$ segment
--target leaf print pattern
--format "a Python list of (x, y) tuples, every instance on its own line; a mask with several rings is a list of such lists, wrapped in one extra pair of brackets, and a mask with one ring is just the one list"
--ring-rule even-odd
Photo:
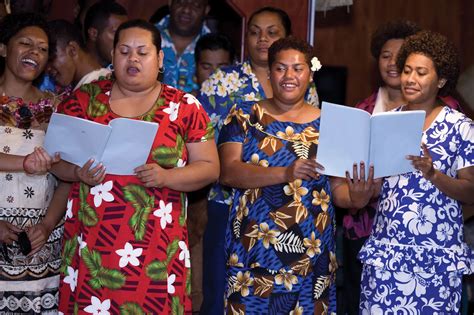
[[(65, 314), (79, 313), (91, 305), (93, 295), (102, 303), (107, 300), (111, 301), (109, 313), (134, 314), (159, 314), (173, 311), (183, 314), (191, 311), (189, 259), (185, 220), (187, 203), (185, 194), (168, 188), (144, 187), (136, 177), (107, 174), (103, 182), (95, 187), (73, 182), (68, 198), (70, 210), (65, 223), (63, 257), (66, 265), (62, 266), (60, 303), (59, 310)], [(202, 107), (186, 103), (192, 99), (184, 97), (184, 92), (163, 84), (160, 96), (149, 111), (139, 119), (159, 124), (160, 128), (147, 158), (147, 163), (158, 163), (161, 167), (170, 168), (186, 165), (189, 157), (186, 148), (187, 143), (196, 143), (212, 139), (213, 135), (209, 120)], [(59, 105), (58, 112), (91, 120), (106, 125), (117, 116), (111, 111), (101, 112), (101, 104), (108, 105), (113, 81), (104, 80), (92, 83), (84, 88), (77, 90), (63, 103)], [(74, 291), (64, 280), (67, 276), (68, 267), (78, 271), (77, 284)], [(178, 111), (166, 113), (171, 103), (180, 104), (173, 107)], [(142, 294), (129, 294), (138, 290)], [(174, 292), (168, 295), (168, 289)], [(160, 227), (165, 223), (164, 230)]]
[[(256, 313), (266, 313), (270, 310), (287, 314), (291, 312), (298, 314), (302, 308), (309, 313), (319, 313), (324, 308), (329, 312), (335, 312), (335, 273), (337, 266), (333, 264), (331, 255), (334, 251), (333, 227), (334, 211), (329, 194), (329, 183), (323, 175), (320, 179), (308, 181), (298, 179), (292, 182), (251, 189), (238, 189), (234, 191), (232, 206), (229, 220), (230, 224), (226, 237), (226, 247), (228, 271), (227, 302), (227, 312), (237, 314), (249, 309)], [(234, 106), (220, 133), (220, 143), (235, 142), (242, 144), (242, 161), (260, 167), (286, 167), (299, 158), (315, 158), (317, 147), (319, 120), (305, 124), (297, 124), (278, 121), (271, 117), (257, 104), (248, 103)], [(314, 282), (319, 276), (327, 280), (324, 291), (315, 299)]]
[[(461, 290), (460, 280), (463, 274), (472, 273), (472, 252), (463, 240), (463, 219), (460, 203), (440, 191), (435, 185), (423, 178), (420, 171), (387, 178), (383, 182), (381, 200), (375, 219), (371, 235), (358, 255), (364, 263), (362, 279), (361, 312), (374, 311), (400, 313), (418, 312), (421, 308), (424, 313), (459, 313)], [(474, 155), (467, 154), (465, 149), (474, 146), (474, 138), (472, 134), (472, 121), (457, 111), (444, 107), (423, 135), (423, 140), (431, 154), (435, 168), (450, 177), (456, 177), (459, 169), (474, 165)]]

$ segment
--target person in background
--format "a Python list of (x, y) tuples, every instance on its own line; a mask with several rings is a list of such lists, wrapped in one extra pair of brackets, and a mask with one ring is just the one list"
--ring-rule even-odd
[[(200, 94), (198, 98), (210, 117), (215, 131), (217, 140), (218, 133), (229, 110), (234, 104), (244, 101), (257, 101), (272, 97), (273, 91), (269, 81), (268, 50), (272, 43), (279, 39), (292, 35), (291, 22), (287, 13), (280, 9), (271, 7), (264, 7), (253, 13), (248, 20), (246, 38), (249, 59), (241, 64), (218, 69), (202, 84)], [(231, 189), (217, 183), (211, 188), (208, 199), (208, 221), (203, 242), (204, 260), (203, 280), (204, 300), (201, 310), (202, 314), (221, 314), (224, 307), (225, 273), (224, 238), (230, 203), (232, 199)], [(310, 104), (318, 106), (318, 99), (314, 82), (310, 82), (304, 98)]]
[(47, 22), (39, 16), (32, 13), (19, 13), (5, 16), (0, 22), (0, 54), (6, 65), (0, 76), (0, 258), (0, 314), (52, 314), (57, 312), (58, 304), (58, 293), (61, 243), (63, 228), (62, 220), (65, 212), (69, 185), (56, 180), (48, 171), (51, 161), (42, 164), (42, 159), (36, 157), (48, 155), (40, 147), (43, 143), (48, 122), (55, 109), (56, 99), (54, 95), (42, 92), (33, 85), (33, 81), (43, 72), (48, 60), (50, 38)]
[(210, 9), (208, 4), (208, 0), (169, 0), (170, 14), (155, 25), (159, 30), (162, 35), (163, 40), (162, 47), (165, 55), (164, 64), (164, 83), (185, 91), (190, 92), (199, 88), (198, 83), (194, 80), (195, 70), (195, 63), (194, 56), (195, 46), (200, 37), (211, 32), (205, 24), (204, 19)]
[[(400, 87), (400, 73), (396, 64), (398, 53), (405, 38), (416, 33), (421, 30), (415, 23), (404, 20), (389, 22), (380, 26), (374, 33), (371, 40), (371, 54), (377, 62), (381, 82), (381, 86), (370, 96), (355, 106), (372, 114), (392, 110), (406, 103)], [(343, 229), (344, 233), (343, 244), (343, 300), (344, 312), (350, 315), (359, 313), (360, 282), (362, 271), (362, 265), (357, 258), (358, 253), (370, 234), (378, 202), (378, 196), (362, 209), (348, 209), (348, 214), (344, 215), (343, 222)]]
[[(191, 260), (192, 291), (193, 307), (194, 311), (199, 311), (202, 303), (203, 296), (202, 292), (203, 282), (203, 236), (207, 221), (207, 195), (209, 191), (209, 186), (198, 191), (192, 192), (188, 195), (189, 201), (187, 223), (188, 229)], [(228, 66), (232, 64), (234, 59), (234, 49), (228, 38), (224, 35), (220, 34), (206, 34), (199, 39), (196, 45), (195, 51), (196, 71), (196, 76), (199, 86), (217, 69), (222, 66)], [(197, 95), (198, 90), (195, 90), (192, 95)]]
[(370, 236), (359, 253), (359, 257), (363, 264), (361, 287), (360, 312), (370, 314), (400, 313), (411, 314), (459, 314), (462, 286), (462, 275), (473, 273), (473, 254), (464, 241), (463, 232), (463, 218), (461, 204), (474, 205), (474, 126), (471, 119), (446, 105), (438, 96), (447, 94), (455, 88), (459, 73), (459, 60), (455, 48), (443, 35), (428, 31), (422, 31), (405, 39), (397, 58), (397, 66), (401, 76), (401, 90), (406, 103), (396, 111), (421, 110), (426, 111), (420, 155), (407, 157), (415, 168), (414, 172), (384, 178), (379, 204)]
[[(196, 80), (200, 88), (203, 82), (207, 80), (210, 76), (220, 68), (232, 65), (235, 57), (235, 51), (233, 46), (228, 37), (222, 34), (218, 34), (207, 34), (201, 37), (196, 44), (194, 58), (195, 56), (196, 70)], [(195, 95), (196, 97), (200, 90), (194, 90)]]
[(52, 39), (55, 44), (55, 49), (51, 54), (50, 60), (47, 69), (48, 74), (52, 77), (57, 84), (64, 88), (72, 85), (72, 90), (76, 90), (82, 85), (111, 75), (110, 69), (104, 68), (98, 63), (95, 57), (88, 52), (80, 31), (75, 25), (65, 20), (55, 20), (48, 23), (52, 33)]
[[(256, 102), (241, 102), (232, 107), (219, 136), (219, 155), (221, 163), (220, 182), (235, 189), (225, 238), (227, 266), (226, 311), (230, 314), (331, 314), (336, 312), (335, 272), (337, 268), (335, 253), (335, 211), (334, 204), (340, 207), (359, 207), (364, 205), (373, 194), (373, 169), (371, 167), (367, 183), (362, 165), (360, 180), (357, 168), (354, 169), (354, 183), (348, 178), (335, 180), (317, 172), (324, 168), (315, 161), (318, 147), (320, 119), (320, 109), (304, 100), (315, 69), (313, 48), (304, 41), (290, 36), (277, 40), (269, 47), (268, 60), (273, 97)], [(340, 184), (341, 180), (347, 183), (344, 187)]]
[(103, 165), (92, 166), (93, 160), (81, 167), (61, 161), (53, 166), (52, 170), (58, 177), (73, 182), (68, 202), (71, 210), (65, 223), (65, 227), (60, 289), (60, 311), (66, 314), (80, 313), (143, 314), (181, 314), (191, 312), (190, 261), (186, 223), (187, 203), (186, 192), (198, 190), (216, 180), (219, 173), (219, 165), (212, 127), (206, 113), (195, 97), (157, 80), (159, 70), (163, 65), (163, 55), (160, 33), (152, 24), (142, 20), (134, 20), (122, 23), (115, 34), (113, 55), (114, 77), (81, 86), (58, 107), (58, 112), (107, 125), (113, 119), (126, 118), (158, 123), (159, 128), (145, 165), (136, 168), (134, 175), (109, 175)]
[(96, 60), (102, 67), (108, 67), (111, 63), (114, 35), (119, 25), (128, 20), (126, 9), (114, 0), (100, 0), (88, 9), (84, 21), (83, 29), (87, 50)]

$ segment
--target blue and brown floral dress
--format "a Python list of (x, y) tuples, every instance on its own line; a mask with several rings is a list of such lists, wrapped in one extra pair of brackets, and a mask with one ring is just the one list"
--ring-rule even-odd
[[(463, 238), (463, 217), (460, 203), (446, 195), (430, 182), (423, 177), (420, 171), (389, 177), (384, 180), (381, 198), (374, 222), (371, 235), (358, 255), (364, 264), (361, 287), (361, 314), (459, 314), (462, 275), (472, 273), (473, 257)], [(432, 157), (435, 168), (448, 176), (456, 178), (458, 171), (474, 165), (474, 126), (472, 121), (464, 115), (448, 107), (444, 107), (430, 126), (423, 134), (422, 142), (426, 144)]]
[[(227, 312), (231, 314), (290, 314), (318, 314), (335, 312), (335, 271), (337, 267), (335, 256), (334, 227), (334, 209), (331, 203), (329, 181), (326, 176), (308, 181), (302, 180), (252, 189), (235, 189), (226, 236), (227, 276), (227, 288), (226, 292)], [(319, 134), (319, 118), (308, 123), (301, 124), (276, 120), (262, 109), (259, 104), (244, 103), (239, 107), (235, 106), (231, 109), (220, 134), (219, 144), (230, 143), (241, 143), (243, 152), (242, 161), (262, 167), (287, 167), (299, 158), (304, 159), (315, 158)]]

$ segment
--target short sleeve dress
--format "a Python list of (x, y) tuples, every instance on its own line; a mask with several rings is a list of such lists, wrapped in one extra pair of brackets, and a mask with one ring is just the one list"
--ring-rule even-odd
[[(464, 241), (463, 218), (460, 202), (446, 195), (429, 181), (425, 179), (419, 171), (386, 178), (383, 183), (381, 197), (370, 236), (358, 256), (364, 264), (361, 285), (361, 301), (360, 308), (362, 313), (429, 314), (457, 314), (460, 308), (462, 275), (472, 273), (474, 265), (472, 252)], [(472, 121), (460, 112), (445, 106), (437, 116), (429, 128), (424, 131), (422, 141), (429, 149), (435, 168), (450, 177), (456, 178), (459, 170), (474, 166), (474, 126)]]
[[(336, 312), (335, 289), (335, 273), (337, 266), (335, 257), (334, 218), (334, 208), (332, 204), (329, 182), (325, 175), (319, 178), (307, 181), (301, 180), (253, 189), (235, 189), (226, 235), (227, 276), (226, 309), (228, 314), (319, 314)], [(320, 119), (301, 124), (276, 120), (265, 112), (258, 103), (250, 102), (231, 108), (220, 134), (219, 145), (227, 143), (242, 143), (242, 161), (262, 167), (283, 167), (291, 165), (296, 159), (315, 159), (318, 144)]]
[[(122, 176), (107, 174), (103, 182), (93, 188), (81, 183), (74, 183), (69, 196), (66, 216), (60, 289), (60, 311), (65, 314), (87, 314), (91, 313), (116, 314), (180, 314), (191, 310), (190, 289), (190, 257), (187, 243), (186, 214), (187, 201), (185, 193), (166, 188), (145, 188), (136, 176)], [(184, 167), (189, 159), (186, 144), (213, 140), (214, 135), (208, 117), (196, 99), (191, 95), (166, 85), (162, 84), (162, 91), (151, 109), (138, 119), (158, 123), (159, 127), (146, 163), (157, 163), (164, 168)], [(118, 117), (110, 108), (109, 99), (113, 81), (105, 80), (81, 86), (68, 100), (59, 105), (59, 112), (105, 124)]]

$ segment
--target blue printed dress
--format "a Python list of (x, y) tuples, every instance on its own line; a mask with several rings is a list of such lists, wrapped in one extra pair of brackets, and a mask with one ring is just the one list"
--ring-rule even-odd
[[(227, 279), (226, 300), (226, 309), (229, 314), (318, 314), (335, 312), (335, 272), (337, 265), (335, 257), (334, 228), (334, 209), (331, 203), (329, 182), (327, 176), (321, 176), (318, 180), (301, 180), (252, 189), (235, 189), (226, 235)], [(243, 161), (262, 167), (283, 167), (291, 165), (298, 158), (307, 159), (315, 157), (319, 135), (319, 118), (311, 122), (302, 124), (278, 121), (264, 111), (259, 104), (247, 103), (232, 107), (221, 131), (219, 143), (242, 143)]]
[[(386, 178), (382, 187), (382, 194), (371, 234), (358, 256), (364, 264), (361, 286), (360, 314), (455, 314), (459, 312), (461, 296), (461, 282), (463, 274), (473, 273), (473, 256), (463, 239), (463, 219), (462, 210), (459, 202), (447, 196), (422, 176), (420, 170), (410, 173)], [(459, 170), (474, 166), (474, 126), (472, 121), (464, 115), (448, 107), (444, 107), (430, 126), (423, 134), (422, 142), (426, 143), (434, 162), (434, 168), (455, 179)]]

